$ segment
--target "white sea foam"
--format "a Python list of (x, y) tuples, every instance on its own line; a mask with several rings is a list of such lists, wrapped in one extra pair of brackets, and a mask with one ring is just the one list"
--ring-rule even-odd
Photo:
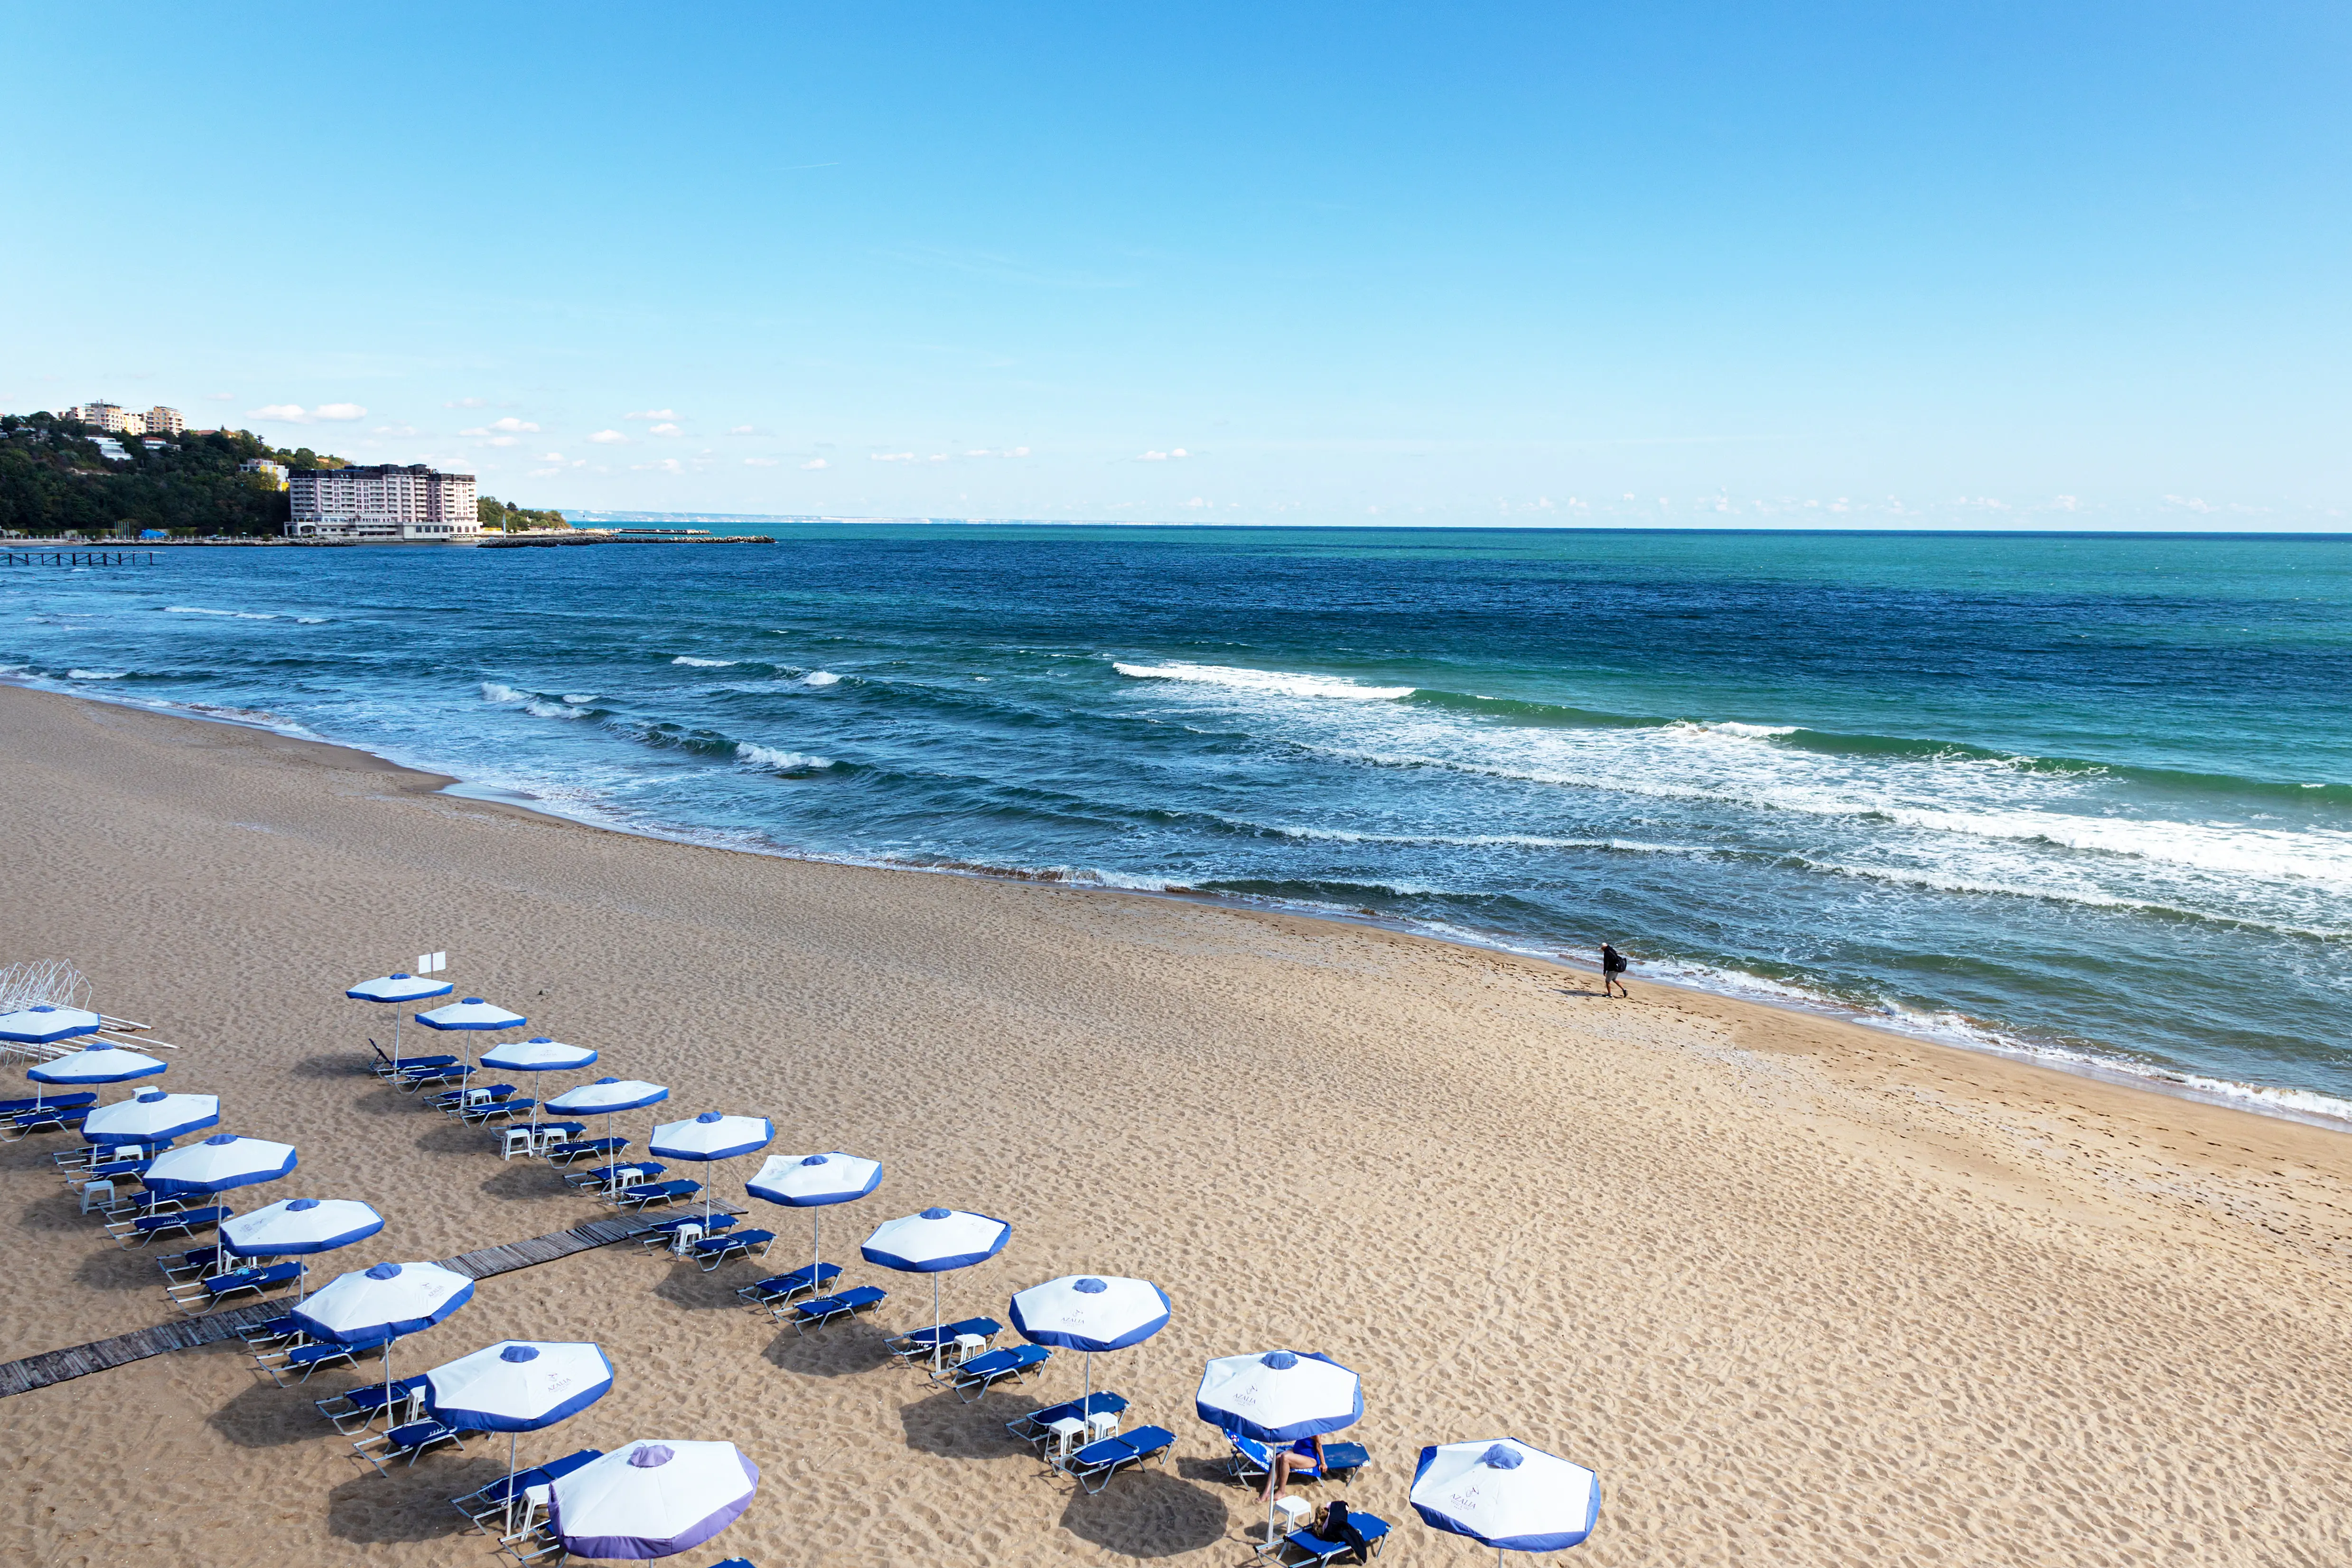
[(107, 680), (125, 679), (130, 672), (119, 670), (112, 671), (76, 668), (67, 670), (68, 679), (80, 680)]
[(589, 710), (583, 707), (549, 701), (540, 699), (533, 699), (524, 703), (523, 711), (535, 716), (547, 718), (575, 719), (585, 717)]
[(305, 625), (316, 625), (330, 624), (331, 617), (316, 616), (298, 616), (293, 617), (297, 624)]
[(1132, 679), (1160, 679), (1219, 687), (1236, 690), (1296, 697), (1334, 699), (1359, 701), (1388, 700), (1409, 695), (1416, 689), (1409, 686), (1389, 687), (1368, 686), (1344, 678), (1171, 661), (1155, 666), (1114, 662), (1114, 670)]
[(824, 687), (838, 683), (842, 678), (838, 675), (826, 670), (820, 669), (810, 673), (803, 679), (803, 684), (811, 687)]
[(514, 702), (526, 700), (530, 694), (499, 682), (485, 681), (480, 683), (480, 689), (483, 700), (496, 704)]
[(594, 701), (598, 694), (594, 693), (564, 693), (562, 699), (563, 702), (575, 706), (584, 706)]
[(778, 772), (812, 772), (828, 769), (834, 765), (832, 760), (820, 756), (763, 746), (750, 742), (737, 742), (736, 755), (744, 762), (761, 768)]
[(192, 606), (165, 606), (166, 613), (189, 614), (253, 620), (273, 620), (290, 618), (278, 614), (236, 611)]
[(715, 659), (687, 656), (677, 656), (671, 661), (674, 666), (698, 668), (722, 668), (730, 667), (741, 661), (728, 659)]

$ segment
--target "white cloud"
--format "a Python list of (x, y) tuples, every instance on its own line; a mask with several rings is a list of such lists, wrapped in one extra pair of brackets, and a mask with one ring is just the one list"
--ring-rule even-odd
[(562, 462), (565, 460), (563, 454), (557, 452), (549, 452), (541, 455), (541, 460), (547, 462)]
[(749, 458), (744, 460), (745, 466), (763, 467), (773, 467), (778, 466), (778, 460), (771, 458)]
[(914, 461), (914, 454), (910, 452), (897, 453), (893, 454), (877, 452), (870, 454), (871, 460), (884, 462)]
[(1212, 504), (1201, 497), (1195, 496), (1183, 503), (1187, 508), (1197, 509), (1207, 507)]
[(509, 447), (520, 445), (520, 437), (512, 436), (499, 436), (488, 439), (485, 444), (494, 447)]
[(1166, 452), (1149, 450), (1139, 455), (1138, 460), (1150, 461), (1163, 461), (1186, 458), (1189, 455), (1185, 448), (1178, 447)]
[(674, 423), (665, 422), (653, 425), (649, 428), (649, 434), (659, 436), (673, 437), (682, 434), (681, 427)]
[(659, 421), (676, 420), (678, 416), (675, 410), (667, 408), (631, 412), (624, 415), (624, 418), (635, 420)]
[(382, 436), (412, 437), (419, 433), (415, 426), (400, 425), (373, 427), (372, 434)]
[(320, 405), (313, 412), (316, 418), (336, 421), (351, 421), (363, 417), (368, 411), (364, 406), (350, 403), (336, 403)]
[(749, 435), (753, 433), (753, 426), (746, 424), (730, 428), (727, 434), (733, 436)]
[(541, 427), (538, 424), (525, 421), (508, 416), (491, 423), (489, 429), (503, 432), (540, 433)]
[(929, 460), (932, 462), (943, 462), (948, 460), (948, 455), (943, 453), (930, 455)]
[(1030, 454), (1030, 448), (1024, 446), (1013, 447), (1004, 455), (1014, 458), (1027, 458)]
[(268, 405), (259, 408), (248, 411), (247, 417), (277, 422), (307, 423), (310, 417), (310, 413), (299, 405)]
[(592, 443), (605, 445), (627, 444), (629, 437), (615, 429), (606, 429), (593, 434), (588, 438)]
[(547, 468), (529, 471), (529, 477), (541, 479), (557, 476), (564, 470), (559, 468)]
[(966, 451), (963, 456), (967, 458), (988, 458), (995, 455), (992, 451), (984, 448)]
[(445, 402), (444, 408), (478, 408), (487, 406), (487, 400), (476, 397), (470, 397)]
[(826, 468), (830, 466), (826, 458), (818, 458), (801, 464), (802, 470), (817, 470)]

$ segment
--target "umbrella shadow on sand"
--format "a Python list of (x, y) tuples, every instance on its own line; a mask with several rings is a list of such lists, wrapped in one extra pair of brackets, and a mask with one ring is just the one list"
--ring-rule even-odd
[(963, 1404), (950, 1388), (942, 1387), (899, 1407), (908, 1447), (921, 1452), (947, 1458), (986, 1460), (1034, 1455), (1034, 1450), (1007, 1429), (1006, 1423), (1025, 1412), (1040, 1407), (1035, 1402), (992, 1394), (974, 1403)]
[(486, 1152), (496, 1152), (496, 1133), (443, 1118), (439, 1125), (430, 1128), (415, 1141), (415, 1147), (423, 1152), (479, 1154)]
[[(165, 1281), (148, 1253), (111, 1247), (88, 1255), (76, 1268), (76, 1283), (97, 1289), (121, 1291), (154, 1291)], [(207, 1238), (199, 1237), (186, 1246), (211, 1245)], [(167, 1247), (165, 1255), (181, 1248)]]
[(364, 1069), (357, 1064), (366, 1058), (346, 1052), (316, 1054), (298, 1059), (287, 1070), (289, 1076), (303, 1079), (350, 1079), (356, 1081), (364, 1075)]
[(486, 1196), (508, 1202), (533, 1202), (541, 1200), (565, 1200), (577, 1208), (581, 1193), (552, 1177), (548, 1165), (534, 1160), (519, 1159), (502, 1163), (500, 1167), (479, 1184), (478, 1190)]
[(785, 1371), (805, 1375), (830, 1377), (862, 1375), (890, 1364), (891, 1358), (879, 1334), (845, 1324), (802, 1337), (788, 1326), (782, 1327), (763, 1352), (764, 1359)]
[(688, 1310), (744, 1309), (747, 1301), (734, 1293), (736, 1285), (751, 1282), (740, 1269), (706, 1270), (691, 1260), (679, 1258), (669, 1263), (661, 1280), (654, 1288), (653, 1294), (660, 1300)]
[(468, 1445), (469, 1454), (462, 1458), (444, 1447), (413, 1470), (397, 1464), (383, 1477), (357, 1458), (348, 1460), (356, 1474), (328, 1492), (328, 1528), (338, 1539), (366, 1544), (450, 1541), (465, 1525), (452, 1511), (448, 1500), (479, 1488), (505, 1474), (505, 1444), (498, 1442), (495, 1463), (488, 1458), (487, 1446), (478, 1440)]
[(300, 1420), (289, 1409), (289, 1400), (326, 1398), (334, 1391), (324, 1388), (298, 1393), (262, 1380), (244, 1390), (208, 1415), (205, 1423), (235, 1447), (248, 1449), (268, 1449), (298, 1444), (315, 1445), (327, 1423), (314, 1415)]
[(1228, 1534), (1230, 1522), (1225, 1500), (1200, 1485), (1155, 1467), (1120, 1473), (1099, 1493), (1088, 1493), (1073, 1483), (1066, 1483), (1069, 1495), (1060, 1524), (1072, 1534), (1119, 1555), (1139, 1558), (1170, 1557), (1210, 1546)]

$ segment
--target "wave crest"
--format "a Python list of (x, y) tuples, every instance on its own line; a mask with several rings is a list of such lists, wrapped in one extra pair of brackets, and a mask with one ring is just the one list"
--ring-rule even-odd
[(1391, 700), (1409, 696), (1416, 689), (1411, 686), (1370, 687), (1345, 678), (1171, 661), (1154, 666), (1115, 662), (1112, 668), (1120, 675), (1138, 679), (1163, 679), (1258, 693), (1361, 701)]

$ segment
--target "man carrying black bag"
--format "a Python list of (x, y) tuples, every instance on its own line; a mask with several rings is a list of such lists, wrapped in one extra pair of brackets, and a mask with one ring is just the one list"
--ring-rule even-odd
[(1629, 995), (1621, 978), (1628, 967), (1627, 960), (1611, 944), (1604, 942), (1601, 949), (1604, 984), (1603, 997), (1612, 995), (1612, 985), (1615, 988), (1615, 995)]

